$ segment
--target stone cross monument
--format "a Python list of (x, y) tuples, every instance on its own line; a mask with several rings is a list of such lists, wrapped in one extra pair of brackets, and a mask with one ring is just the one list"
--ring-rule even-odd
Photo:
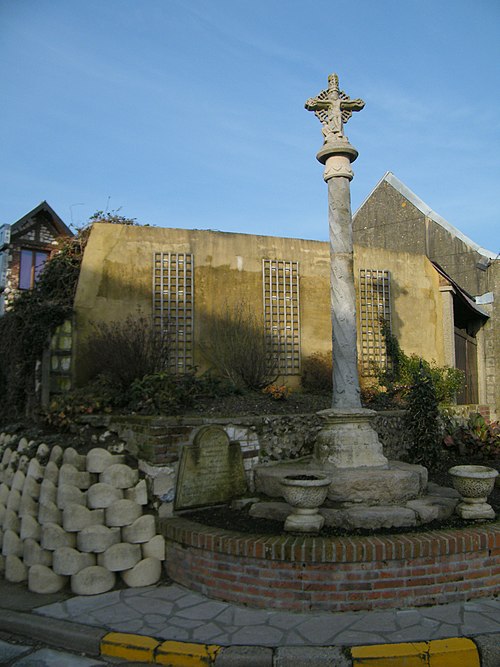
[(361, 407), (357, 359), (356, 334), (356, 297), (354, 283), (353, 259), (352, 222), (350, 199), (350, 182), (354, 176), (350, 165), (359, 155), (344, 134), (343, 127), (354, 111), (360, 111), (364, 106), (363, 100), (349, 98), (339, 87), (339, 79), (335, 73), (328, 77), (328, 88), (315, 97), (306, 100), (305, 109), (314, 112), (323, 125), (324, 142), (316, 158), (325, 165), (324, 178), (328, 186), (330, 255), (331, 259), (331, 306), (332, 328), (333, 382), (332, 409), (321, 413), (326, 422), (316, 441), (315, 460), (326, 468), (387, 467), (387, 462), (377, 435), (369, 423), (376, 413)]

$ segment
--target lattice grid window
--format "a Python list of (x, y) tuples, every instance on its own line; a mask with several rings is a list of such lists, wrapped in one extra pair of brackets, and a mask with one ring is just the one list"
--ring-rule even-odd
[(374, 376), (378, 370), (386, 370), (390, 362), (388, 358), (385, 340), (382, 329), (383, 322), (387, 323), (391, 332), (391, 325), (390, 272), (386, 270), (359, 269), (359, 289), (361, 348), (361, 364), (363, 376)]
[(280, 374), (285, 375), (291, 375), (300, 373), (300, 330), (299, 307), (299, 263), (295, 261), (288, 261), (263, 259), (263, 294), (265, 330), (278, 357)]
[(155, 326), (160, 331), (168, 336), (170, 352), (170, 369), (180, 374), (193, 368), (193, 302), (194, 262), (192, 254), (180, 253), (161, 252), (154, 254), (153, 289), (153, 309)]

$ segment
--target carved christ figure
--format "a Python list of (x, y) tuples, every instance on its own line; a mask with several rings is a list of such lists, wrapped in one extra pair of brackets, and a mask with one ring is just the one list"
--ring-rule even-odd
[(328, 89), (324, 90), (316, 97), (308, 99), (305, 104), (305, 108), (310, 111), (314, 111), (323, 126), (322, 131), (326, 142), (332, 139), (345, 139), (343, 132), (343, 124), (347, 122), (352, 115), (352, 111), (360, 111), (365, 105), (364, 101), (360, 99), (350, 99), (344, 92), (339, 90), (339, 80), (337, 74), (333, 74), (328, 77)]

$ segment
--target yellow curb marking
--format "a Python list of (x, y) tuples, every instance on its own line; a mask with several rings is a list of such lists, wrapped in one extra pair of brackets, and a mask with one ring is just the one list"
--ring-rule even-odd
[(111, 632), (104, 636), (101, 641), (100, 648), (101, 655), (124, 658), (131, 661), (150, 663), (154, 662), (154, 656), (156, 648), (160, 645), (161, 641), (145, 636), (125, 633)]
[(458, 665), (465, 667), (481, 667), (477, 649), (472, 640), (464, 638), (452, 638), (444, 640), (435, 640), (428, 642), (422, 642), (352, 647), (351, 651), (353, 667), (458, 667)]
[(205, 667), (213, 664), (216, 656), (222, 647), (215, 645), (209, 645), (171, 641), (165, 641), (156, 649), (155, 660), (157, 664), (167, 665), (170, 667)]

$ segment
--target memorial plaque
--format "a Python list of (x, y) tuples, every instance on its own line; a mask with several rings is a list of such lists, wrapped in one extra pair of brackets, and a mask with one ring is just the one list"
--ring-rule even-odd
[(186, 445), (182, 449), (178, 476), (175, 505), (175, 509), (185, 509), (223, 503), (246, 493), (247, 487), (243, 464), (243, 460), (240, 446), (238, 442), (231, 442), (225, 431), (221, 427), (213, 426), (205, 426), (197, 434), (192, 445)]

